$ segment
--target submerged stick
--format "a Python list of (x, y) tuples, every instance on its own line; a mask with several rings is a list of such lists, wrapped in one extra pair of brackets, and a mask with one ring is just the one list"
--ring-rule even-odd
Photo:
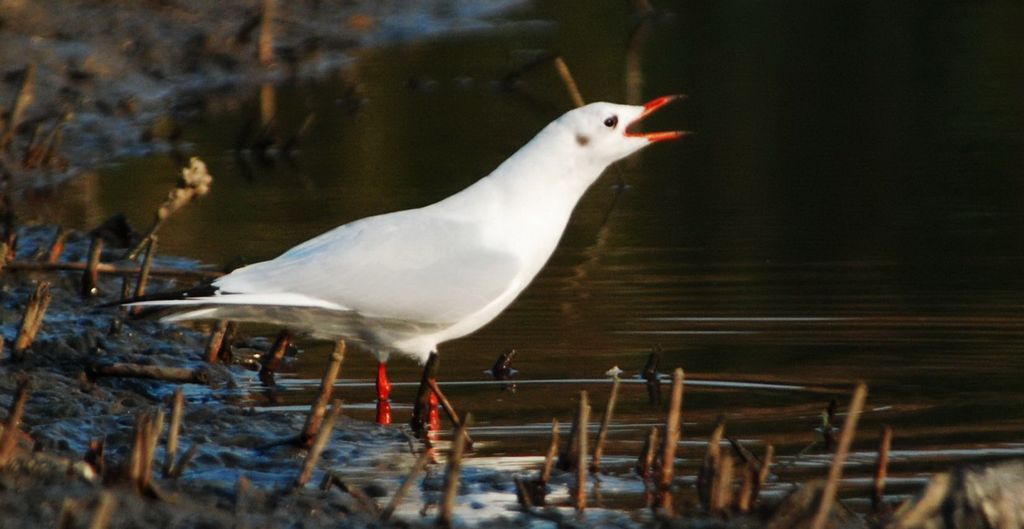
[(29, 393), (30, 383), (27, 378), (23, 378), (19, 383), (11, 407), (8, 420), (0, 437), (0, 468), (5, 467), (10, 461), (13, 456), (17, 446), (17, 441), (20, 430), (19, 428)]
[(346, 349), (346, 341), (338, 340), (332, 353), (321, 382), (317, 399), (312, 405), (303, 429), (298, 438), (298, 445), (307, 447), (311, 446), (321, 427), (326, 410), (327, 403), (330, 401), (334, 384), (344, 360)]
[(650, 354), (641, 372), (641, 376), (646, 382), (646, 387), (648, 392), (649, 402), (650, 406), (655, 406), (660, 405), (661, 400), (660, 385), (660, 381), (657, 370), (660, 362), (660, 348), (655, 348)]
[(422, 473), (433, 457), (429, 450), (424, 450), (417, 459), (413, 466), (398, 488), (388, 504), (381, 513), (380, 518), (383, 522), (390, 518), (408, 491), (414, 483), (419, 474)]
[(588, 466), (586, 461), (588, 453), (587, 444), (590, 407), (586, 390), (580, 392), (578, 414), (578, 431), (576, 453), (577, 457), (576, 468), (576, 487), (574, 497), (574, 502), (577, 512), (582, 512), (586, 507), (587, 501), (586, 494), (587, 474)]
[(168, 477), (172, 479), (175, 479), (181, 476), (200, 448), (200, 444), (194, 442), (180, 459), (177, 462), (172, 469)]
[(886, 425), (882, 430), (878, 453), (878, 458), (874, 477), (872, 495), (872, 508), (875, 513), (880, 512), (884, 505), (884, 493), (889, 460), (889, 455), (892, 439), (892, 428)]
[(678, 367), (673, 374), (673, 383), (669, 410), (665, 428), (665, 439), (662, 452), (661, 467), (659, 475), (659, 503), (661, 508), (665, 510), (667, 514), (671, 514), (672, 508), (672, 501), (671, 488), (677, 444), (680, 438), (681, 424), (681, 410), (683, 399), (684, 371)]
[(592, 472), (596, 474), (600, 471), (600, 464), (608, 434), (608, 432), (617, 400), (620, 382), (619, 376), (615, 376), (607, 404), (602, 416), (602, 420), (590, 466)]
[(44, 317), (52, 298), (49, 288), (49, 282), (40, 282), (36, 287), (26, 306), (19, 331), (14, 343), (12, 351), (12, 360), (18, 362), (24, 359), (26, 351), (34, 341), (42, 324)]
[(443, 493), (438, 521), (439, 527), (448, 528), (452, 527), (452, 519), (459, 482), (461, 469), (461, 460), (463, 456), (465, 447), (466, 429), (471, 417), (468, 413), (466, 419), (462, 425), (458, 427), (454, 433), (452, 443), (452, 450), (449, 456), (448, 464), (443, 486)]
[(162, 474), (165, 478), (169, 477), (174, 465), (174, 461), (177, 456), (179, 435), (183, 412), (184, 400), (183, 392), (181, 388), (177, 388), (174, 393), (173, 399), (171, 421), (169, 427), (164, 464), (162, 468)]
[(94, 364), (86, 368), (86, 374), (91, 381), (99, 377), (119, 377), (152, 379), (175, 383), (209, 384), (210, 380), (207, 372), (201, 369), (195, 369), (127, 363)]
[(842, 474), (842, 468), (852, 443), (858, 420), (867, 395), (867, 386), (861, 381), (856, 386), (840, 437), (819, 506), (811, 525), (811, 529), (824, 529), (836, 495)]
[(332, 403), (331, 410), (321, 428), (317, 431), (315, 440), (312, 445), (303, 463), (301, 471), (295, 482), (295, 487), (300, 488), (306, 485), (310, 479), (318, 461), (321, 453), (329, 440), (335, 424), (340, 414), (342, 407), (341, 401), (336, 400)]

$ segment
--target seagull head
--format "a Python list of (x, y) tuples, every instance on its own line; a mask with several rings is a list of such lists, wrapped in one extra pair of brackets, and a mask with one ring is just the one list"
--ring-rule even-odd
[(671, 95), (657, 98), (641, 106), (615, 104), (604, 102), (591, 103), (568, 112), (556, 121), (561, 137), (559, 141), (577, 159), (587, 161), (603, 167), (627, 156), (653, 143), (681, 138), (689, 133), (682, 131), (643, 132), (639, 128), (641, 121), (667, 104), (685, 96)]

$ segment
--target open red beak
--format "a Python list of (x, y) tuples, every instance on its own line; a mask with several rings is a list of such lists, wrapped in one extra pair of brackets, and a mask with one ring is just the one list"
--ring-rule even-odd
[(660, 108), (674, 101), (681, 99), (685, 99), (686, 95), (669, 95), (657, 98), (645, 104), (643, 113), (635, 120), (627, 125), (625, 135), (631, 137), (642, 137), (652, 142), (674, 140), (690, 134), (688, 131), (639, 132), (632, 132), (631, 129), (637, 126), (646, 117), (653, 113)]

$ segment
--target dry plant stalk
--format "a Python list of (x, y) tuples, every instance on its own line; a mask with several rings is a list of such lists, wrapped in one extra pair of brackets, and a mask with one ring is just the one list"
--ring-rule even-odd
[(5, 467), (10, 461), (14, 454), (17, 447), (18, 435), (20, 431), (19, 427), (22, 418), (29, 393), (30, 385), (28, 378), (23, 378), (19, 383), (15, 395), (8, 420), (0, 437), (0, 468)]
[(145, 293), (152, 267), (152, 264), (156, 251), (158, 239), (154, 234), (149, 237), (143, 264), (140, 269), (136, 285), (135, 294), (136, 297), (142, 297)]
[(82, 297), (88, 297), (98, 295), (98, 270), (104, 242), (102, 238), (95, 236), (92, 239), (89, 251), (88, 260), (84, 270), (81, 286), (81, 293)]
[(758, 470), (749, 502), (751, 507), (755, 504), (761, 490), (769, 477), (771, 465), (774, 457), (774, 446), (770, 444), (766, 446), (762, 462)]
[(646, 481), (651, 475), (651, 471), (656, 455), (658, 446), (659, 432), (658, 427), (654, 426), (650, 429), (649, 434), (645, 440), (642, 450), (637, 462), (636, 471), (639, 476)]
[(109, 523), (115, 504), (115, 499), (112, 493), (104, 490), (99, 494), (99, 502), (88, 529), (106, 529)]
[(665, 439), (662, 452), (661, 467), (659, 474), (659, 499), (660, 506), (667, 514), (671, 515), (672, 509), (671, 482), (672, 483), (676, 449), (680, 438), (681, 430), (681, 411), (683, 400), (684, 371), (677, 367), (673, 373), (673, 383), (669, 410), (665, 428)]
[[(427, 382), (429, 387), (438, 400), (449, 419), (452, 423), (453, 427), (457, 428), (461, 426), (462, 422), (456, 411), (442, 391), (435, 379), (428, 379)], [(471, 449), (473, 442), (467, 429), (462, 429), (463, 432), (466, 437), (466, 443)]]
[(557, 419), (552, 419), (551, 435), (548, 449), (546, 455), (544, 465), (542, 468), (539, 478), (540, 483), (545, 486), (550, 480), (551, 474), (557, 457), (560, 432), (560, 425)]
[(322, 379), (317, 399), (312, 405), (303, 429), (298, 438), (299, 446), (310, 447), (321, 427), (326, 410), (327, 403), (330, 402), (334, 384), (345, 356), (346, 344), (345, 340), (338, 340)]
[(154, 222), (139, 243), (125, 255), (125, 259), (134, 260), (139, 254), (150, 237), (155, 234), (165, 221), (175, 212), (189, 203), (193, 198), (205, 195), (209, 192), (212, 181), (212, 177), (209, 173), (205, 164), (197, 157), (191, 157), (189, 166), (182, 169), (182, 175), (176, 186), (169, 194), (168, 198), (156, 211)]
[(0, 138), (0, 150), (5, 151), (14, 139), (18, 128), (24, 119), (28, 108), (33, 101), (35, 85), (36, 65), (33, 63), (27, 66), (24, 80), (16, 98), (15, 105), (11, 113), (9, 121), (7, 125), (7, 129)]
[(181, 388), (176, 388), (173, 398), (171, 420), (169, 428), (165, 454), (165, 460), (162, 469), (162, 474), (165, 478), (170, 477), (174, 464), (174, 460), (177, 456), (179, 436), (183, 413), (184, 401), (184, 396)]
[(430, 421), (431, 407), (430, 398), (431, 392), (429, 381), (435, 379), (439, 364), (439, 357), (436, 352), (432, 352), (429, 356), (422, 373), (420, 384), (417, 391), (417, 395), (414, 404), (412, 416), (410, 420), (410, 427), (417, 436), (421, 436), (425, 433)]
[(697, 482), (698, 495), (703, 506), (707, 510), (711, 510), (711, 505), (714, 499), (715, 480), (718, 473), (721, 460), (721, 442), (724, 435), (724, 423), (720, 420), (710, 435), (705, 457), (699, 470)]
[(65, 246), (66, 238), (70, 231), (63, 227), (59, 227), (49, 248), (47, 255), (46, 262), (50, 264), (57, 263), (64, 250)]
[(883, 499), (887, 474), (892, 437), (892, 427), (886, 426), (882, 430), (878, 453), (878, 458), (874, 478), (872, 494), (872, 507), (873, 511), (877, 512), (881, 511), (884, 505)]
[(722, 455), (717, 468), (712, 490), (712, 498), (710, 512), (722, 515), (726, 514), (727, 509), (731, 502), (732, 492), (732, 480), (734, 469), (734, 462), (733, 457), (727, 453)]
[(274, 385), (274, 376), (279, 368), (285, 354), (291, 342), (292, 336), (291, 332), (286, 329), (282, 329), (279, 333), (274, 343), (271, 348), (262, 359), (259, 374), (260, 380), (265, 384), (270, 385)]
[(18, 334), (15, 340), (12, 352), (12, 360), (19, 361), (24, 359), (26, 350), (31, 346), (42, 324), (44, 317), (52, 298), (49, 288), (49, 283), (40, 281), (27, 303)]
[(585, 390), (580, 392), (578, 415), (578, 429), (576, 453), (577, 458), (576, 467), (576, 487), (574, 495), (574, 501), (575, 507), (578, 512), (585, 510), (587, 502), (586, 492), (587, 476), (588, 466), (586, 460), (588, 453), (587, 444), (590, 407), (587, 393)]
[(383, 521), (388, 520), (392, 515), (417, 478), (419, 474), (423, 472), (433, 456), (429, 450), (424, 450), (417, 459), (407, 476), (404, 479), (386, 507), (381, 513), (380, 518)]
[(581, 107), (586, 104), (572, 75), (564, 59), (560, 56), (556, 56), (554, 59), (555, 66), (560, 76), (568, 91), (573, 103), (577, 107)]
[(273, 66), (274, 61), (274, 55), (273, 51), (274, 41), (274, 20), (276, 16), (276, 0), (264, 0), (262, 6), (260, 30), (258, 41), (258, 58), (261, 65), (265, 67)]
[(867, 386), (861, 381), (856, 386), (840, 437), (819, 506), (811, 525), (811, 529), (824, 529), (836, 495), (842, 474), (842, 467), (848, 455), (853, 439), (860, 414), (863, 408), (867, 393)]
[(472, 417), (467, 413), (466, 419), (462, 425), (457, 428), (453, 435), (451, 453), (448, 460), (448, 464), (443, 486), (443, 492), (438, 521), (439, 527), (448, 528), (452, 527), (452, 519), (459, 482), (461, 469), (461, 461), (464, 453), (466, 436), (465, 431)]
[(340, 414), (342, 407), (341, 401), (336, 400), (332, 403), (330, 412), (323, 424), (316, 433), (316, 437), (303, 463), (302, 469), (295, 483), (296, 488), (303, 487), (310, 479), (321, 454), (326, 445), (329, 440), (335, 424)]
[(604, 447), (617, 400), (620, 382), (619, 376), (615, 376), (607, 404), (602, 416), (602, 420), (591, 462), (591, 472), (596, 473), (600, 472), (600, 462), (603, 455)]
[(221, 355), (221, 351), (224, 346), (225, 339), (228, 335), (231, 322), (227, 320), (218, 320), (216, 326), (211, 334), (206, 346), (206, 361), (209, 363), (217, 363)]

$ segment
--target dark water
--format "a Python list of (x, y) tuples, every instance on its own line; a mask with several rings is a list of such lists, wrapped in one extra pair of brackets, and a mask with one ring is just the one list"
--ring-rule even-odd
[[(699, 134), (680, 143), (657, 145), (611, 171), (584, 197), (551, 263), (517, 302), (484, 330), (442, 347), (443, 381), (488, 381), (484, 371), (501, 351), (515, 347), (520, 378), (550, 382), (521, 384), (515, 395), (484, 384), (446, 386), (458, 407), (475, 415), (478, 465), (499, 465), (487, 456), (522, 456), (499, 463), (533, 465), (546, 442), (545, 425), (553, 416), (568, 422), (578, 389), (588, 389), (598, 411), (609, 391), (603, 372), (617, 365), (633, 376), (653, 348), (662, 347), (662, 370), (683, 365), (690, 380), (760, 383), (773, 387), (690, 385), (686, 393), (683, 461), (694, 466), (718, 415), (727, 419), (727, 432), (758, 447), (771, 442), (788, 465), (787, 480), (822, 474), (826, 459), (819, 448), (795, 458), (816, 436), (820, 412), (832, 397), (844, 403), (855, 380), (869, 383), (868, 411), (862, 419), (849, 486), (864, 486), (880, 426), (895, 428), (893, 474), (904, 481), (893, 492), (904, 493), (929, 473), (951, 463), (1024, 455), (1024, 103), (1024, 6), (1015, 2), (653, 2), (667, 12), (636, 35), (628, 2), (539, 2), (496, 23), (495, 30), (362, 52), (350, 73), (320, 83), (280, 88), (276, 97), (282, 130), (295, 130), (310, 112), (317, 118), (296, 162), (241, 169), (231, 150), (240, 129), (259, 112), (254, 98), (185, 125), (186, 149), (205, 158), (216, 178), (212, 195), (174, 217), (161, 238), (161, 250), (221, 264), (237, 256), (261, 260), (336, 225), (371, 214), (424, 205), (456, 192), (486, 173), (571, 104), (552, 67), (527, 73), (515, 92), (497, 90), (497, 81), (542, 49), (562, 52), (588, 101), (629, 99), (626, 66), (638, 64), (642, 84), (637, 101), (683, 91), (691, 99), (663, 112), (651, 126), (694, 130)], [(34, 215), (76, 226), (91, 225), (120, 210), (142, 225), (175, 178), (175, 164), (163, 156), (123, 162), (67, 188), (60, 201), (34, 205)], [(624, 385), (609, 453), (625, 474), (648, 426), (662, 420), (638, 384)], [(353, 417), (371, 418), (371, 389), (373, 362), (365, 354), (346, 361), (342, 394)], [(329, 345), (307, 343), (298, 374), (281, 397), (285, 403), (307, 403)], [(392, 362), (396, 382), (418, 380), (415, 364)], [(345, 94), (354, 85), (365, 104), (353, 111)], [(396, 403), (409, 403), (414, 387), (398, 386)], [(618, 178), (629, 186), (616, 196)]]

